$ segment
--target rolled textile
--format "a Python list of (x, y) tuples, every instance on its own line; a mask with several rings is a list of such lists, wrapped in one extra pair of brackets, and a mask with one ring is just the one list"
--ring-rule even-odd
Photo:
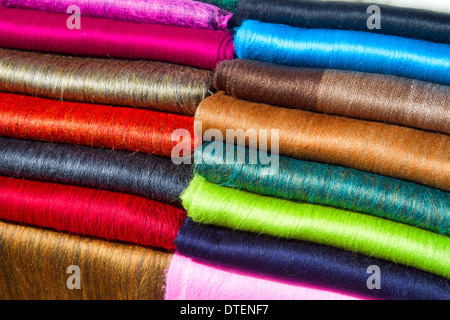
[[(259, 147), (266, 145), (265, 136), (267, 132), (267, 149), (271, 150), (271, 143), (275, 143), (280, 154), (311, 161), (338, 165), (418, 183), (450, 192), (450, 136), (427, 132), (383, 123), (364, 121), (300, 110), (285, 109), (263, 104), (249, 102), (231, 97), (221, 92), (204, 100), (197, 109), (196, 120), (202, 123), (201, 129), (204, 134), (210, 129), (218, 129), (224, 138), (227, 134), (227, 130), (242, 130), (248, 135), (255, 133)], [(246, 142), (238, 141), (240, 145)]]
[(297, 203), (259, 195), (213, 184), (196, 175), (190, 185), (182, 195), (183, 205), (192, 219), (197, 222), (238, 230), (290, 239), (307, 241), (319, 244), (326, 245), (405, 265), (448, 278), (450, 278), (450, 238), (428, 231), (383, 219), (340, 209), (305, 203)]
[(214, 77), (214, 85), (218, 90), (225, 91), (229, 95), (246, 100), (290, 108), (344, 116), (359, 119), (383, 122), (450, 134), (450, 87), (416, 80), (385, 75), (344, 71), (293, 67), (240, 59), (230, 61), (224, 61), (217, 67)]
[[(146, 110), (134, 109), (51, 100), (5, 93), (0, 93), (0, 136), (29, 140), (56, 142), (136, 152), (140, 152), (170, 157), (174, 148), (185, 141), (172, 141), (172, 133), (178, 129), (184, 129), (193, 134), (193, 119), (189, 117)], [(186, 146), (193, 147), (194, 141), (186, 141)], [(190, 156), (190, 153), (186, 154), (182, 156)]]
[[(378, 299), (403, 300), (450, 300), (450, 280), (416, 269), (355, 253), (337, 249), (308, 242), (280, 239), (201, 224), (187, 218), (176, 239), (177, 251), (185, 256), (213, 264), (281, 279), (349, 293), (356, 295)], [(370, 278), (374, 274), (370, 269), (378, 267), (380, 279), (377, 289), (373, 289), (373, 283)]]
[[(164, 296), (163, 286), (165, 279), (164, 272), (169, 266), (172, 255), (167, 253), (131, 245), (127, 245), (98, 240), (13, 224), (0, 221), (0, 289), (0, 299), (5, 300), (162, 300)], [(79, 269), (81, 290), (69, 290), (68, 284), (74, 285), (72, 278), (77, 266)]]
[[(280, 2), (276, 2), (269, 0), (241, 0), (238, 5), (234, 19), (238, 26), (245, 20), (257, 20), (263, 22), (282, 24), (295, 27), (317, 29), (334, 29), (360, 31), (390, 35), (441, 43), (450, 44), (450, 15), (446, 14), (415, 9), (378, 5), (376, 9), (365, 3), (306, 0), (287, 0)], [(375, 12), (380, 13), (378, 26), (370, 18)]]
[(387, 35), (375, 34), (365, 32), (329, 29), (307, 29), (250, 20), (245, 20), (237, 31), (234, 38), (237, 56), (242, 59), (248, 59), (305, 67), (339, 69), (382, 74), (387, 74), (410, 78), (447, 85), (450, 85), (450, 45)]
[(0, 46), (5, 48), (53, 52), (80, 55), (164, 61), (206, 69), (214, 69), (219, 61), (233, 58), (234, 52), (232, 37), (230, 33), (223, 31), (206, 30), (151, 24), (141, 24), (87, 17), (83, 18), (79, 29), (68, 28), (68, 16), (64, 14), (51, 13), (29, 10), (0, 8)]
[(233, 12), (235, 11), (237, 5), (240, 0), (199, 0), (202, 2), (209, 3), (213, 4), (217, 6)]
[(270, 278), (247, 273), (202, 263), (193, 259), (185, 257), (176, 252), (172, 259), (167, 275), (165, 300), (170, 300), (359, 300), (358, 298), (336, 292), (332, 292), (322, 289), (305, 286), (281, 281), (277, 281)]
[(215, 6), (202, 3), (197, 1), (185, 0), (85, 0), (77, 0), (75, 4), (73, 0), (0, 0), (0, 7), (25, 9), (59, 13), (74, 13), (72, 5), (76, 5), (77, 9), (82, 16), (111, 19), (129, 22), (159, 24), (178, 26), (192, 28), (219, 30), (227, 30), (228, 22), (231, 18), (232, 14)]
[(156, 110), (172, 113), (183, 114), (192, 116), (200, 102), (212, 93), (211, 88), (211, 79), (212, 75), (210, 71), (172, 64), (149, 61), (137, 61), (95, 58), (89, 58), (5, 49), (0, 49), (0, 91), (8, 92), (62, 100), (122, 106)]
[(4, 177), (0, 177), (0, 219), (15, 222), (57, 230), (75, 234), (84, 235), (109, 240), (119, 241), (160, 248), (171, 251), (175, 250), (174, 240), (186, 216), (184, 210), (151, 200), (131, 195), (78, 187)]
[[(403, 8), (413, 8), (422, 10), (426, 10), (445, 13), (450, 13), (450, 3), (446, 0), (431, 0), (427, 1), (417, 0), (344, 0), (347, 2), (357, 3), (376, 4), (395, 6)], [(334, 1), (344, 1), (342, 0), (331, 0)]]
[[(363, 213), (414, 226), (445, 235), (450, 237), (450, 193), (409, 182), (347, 168), (312, 162), (280, 156), (276, 168), (265, 165), (258, 154), (253, 160), (252, 150), (240, 146), (223, 145), (223, 151), (233, 151), (234, 162), (228, 163), (226, 152), (214, 152), (213, 143), (206, 143), (203, 148), (197, 148), (195, 157), (202, 161), (196, 161), (195, 168), (195, 173), (216, 184), (255, 193), (293, 201), (324, 205)], [(243, 161), (239, 161), (240, 154), (244, 154)]]
[(147, 154), (118, 151), (63, 144), (21, 140), (0, 137), (0, 175), (10, 177), (72, 185), (109, 191), (131, 194), (180, 207), (181, 203), (179, 197), (189, 184), (192, 177), (192, 168), (188, 165), (175, 165), (171, 159)]

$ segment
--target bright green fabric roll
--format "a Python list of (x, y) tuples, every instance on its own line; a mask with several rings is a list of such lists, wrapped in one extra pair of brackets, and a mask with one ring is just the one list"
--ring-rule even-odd
[(262, 196), (217, 185), (209, 182), (200, 176), (196, 176), (182, 196), (183, 204), (191, 218), (200, 223), (210, 224), (245, 231), (270, 235), (278, 237), (295, 239), (314, 242), (368, 255), (413, 267), (439, 275), (450, 278), (450, 238), (417, 228), (383, 219), (349, 211), (328, 207), (303, 203), (298, 203)]
[[(260, 158), (256, 156), (251, 161), (250, 149), (237, 146), (223, 144), (223, 150), (233, 149), (235, 155), (241, 154), (245, 155), (245, 161), (238, 162), (237, 156), (232, 163), (227, 164), (227, 157), (226, 152), (211, 152), (208, 147), (213, 144), (205, 143), (203, 148), (196, 149), (196, 159), (202, 159), (201, 163), (196, 163), (194, 169), (195, 173), (216, 184), (292, 201), (323, 205), (351, 211), (355, 211), (421, 228), (444, 235), (450, 236), (450, 193), (411, 182), (343, 167), (280, 156), (276, 174), (267, 174), (274, 168), (263, 165)], [(257, 164), (251, 163), (257, 159)]]

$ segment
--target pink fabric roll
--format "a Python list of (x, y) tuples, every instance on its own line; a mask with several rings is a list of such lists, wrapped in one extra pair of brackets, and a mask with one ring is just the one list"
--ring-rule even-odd
[(203, 263), (176, 253), (173, 257), (170, 267), (167, 273), (165, 300), (360, 300), (361, 298), (336, 292), (324, 290), (308, 286), (280, 281), (265, 277), (210, 265)]
[(234, 47), (231, 34), (224, 31), (205, 30), (152, 24), (138, 24), (104, 19), (85, 17), (81, 17), (81, 29), (70, 29), (66, 26), (69, 15), (28, 10), (0, 8), (0, 47), (84, 55), (134, 59), (157, 60), (213, 70), (221, 60), (233, 59)]
[(204, 29), (221, 30), (227, 30), (228, 21), (232, 18), (232, 14), (213, 5), (195, 1), (187, 0), (75, 0), (0, 0), (0, 6), (8, 8), (17, 8), (44, 11), (58, 13), (66, 13), (69, 6), (76, 5), (80, 8), (82, 16), (91, 17), (104, 18), (139, 23), (149, 23), (170, 25)]

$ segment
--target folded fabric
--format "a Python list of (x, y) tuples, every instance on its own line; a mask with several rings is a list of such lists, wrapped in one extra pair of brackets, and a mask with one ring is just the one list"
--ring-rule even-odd
[[(164, 296), (164, 272), (169, 266), (172, 254), (137, 246), (120, 244), (30, 227), (16, 225), (0, 221), (0, 271), (0, 299), (9, 300), (162, 300)], [(81, 290), (68, 290), (68, 284), (73, 286), (77, 284), (74, 278), (76, 267), (79, 267), (79, 283)]]
[[(259, 153), (243, 147), (224, 144), (221, 152), (214, 152), (215, 143), (206, 143), (203, 147), (196, 150), (195, 173), (216, 184), (288, 200), (318, 204), (355, 211), (407, 224), (449, 236), (450, 232), (450, 194), (436, 189), (405, 181), (368, 173), (357, 170), (280, 156), (274, 167), (262, 164)], [(233, 151), (234, 162), (227, 162), (227, 153)], [(268, 155), (272, 160), (275, 155)]]
[[(450, 13), (450, 3), (446, 0), (432, 0), (428, 1), (418, 0), (346, 0), (346, 2), (362, 2), (368, 4), (379, 4), (386, 5), (395, 6), (403, 8), (413, 8), (438, 12)], [(343, 1), (341, 0), (331, 0), (334, 1)]]
[(214, 266), (199, 262), (176, 253), (173, 257), (167, 275), (165, 300), (170, 300), (358, 300), (358, 298), (336, 292), (329, 291), (322, 289), (280, 281), (265, 277)]
[(81, 16), (103, 18), (139, 23), (150, 23), (170, 25), (194, 28), (220, 30), (226, 30), (232, 14), (214, 6), (195, 1), (183, 0), (78, 0), (75, 3), (71, 0), (0, 0), (0, 7), (25, 9), (59, 13), (73, 13), (71, 5), (75, 5), (79, 8)]
[(197, 222), (261, 234), (290, 239), (309, 241), (314, 243), (326, 245), (374, 257), (417, 268), (438, 275), (450, 278), (450, 238), (417, 228), (383, 219), (349, 211), (328, 207), (303, 203), (296, 203), (285, 200), (262, 196), (213, 184), (196, 175), (189, 186), (182, 196), (183, 205), (192, 219)]
[[(381, 299), (404, 300), (450, 300), (450, 280), (416, 269), (359, 254), (308, 242), (280, 239), (197, 223), (188, 217), (176, 238), (177, 251), (183, 255), (219, 266), (227, 267), (284, 280), (351, 293), (356, 295)], [(376, 290), (372, 278), (374, 268), (378, 268), (380, 279)]]
[(202, 100), (211, 94), (211, 81), (212, 73), (208, 70), (204, 70), (167, 63), (140, 60), (136, 61), (114, 59), (77, 57), (73, 56), (4, 49), (0, 49), (0, 91), (61, 100), (139, 108), (193, 116), (198, 105)]
[(241, 59), (220, 62), (214, 76), (214, 85), (218, 91), (225, 91), (228, 95), (241, 99), (284, 107), (349, 117), (357, 119), (377, 121), (450, 134), (450, 87), (406, 78), (385, 75), (326, 69), (301, 68)]
[(182, 209), (177, 208), (151, 200), (131, 195), (78, 187), (4, 177), (0, 177), (0, 219), (15, 222), (57, 230), (80, 235), (84, 235), (109, 240), (119, 241), (160, 248), (175, 251), (174, 241), (186, 215)]
[[(171, 157), (174, 148), (182, 143), (186, 143), (186, 147), (193, 148), (195, 141), (172, 141), (172, 135), (175, 130), (182, 129), (190, 133), (191, 137), (194, 137), (193, 119), (190, 117), (146, 110), (126, 108), (71, 102), (66, 102), (5, 93), (0, 93), (0, 136), (22, 139), (66, 143), (94, 147), (145, 153)], [(190, 156), (190, 152), (186, 154), (182, 156)]]
[[(245, 20), (257, 20), (263, 22), (282, 24), (295, 27), (317, 29), (334, 29), (370, 32), (448, 44), (450, 43), (450, 14), (432, 12), (408, 8), (402, 8), (380, 5), (374, 8), (365, 3), (306, 0), (287, 0), (276, 2), (269, 0), (241, 0), (238, 5), (234, 19), (238, 26)], [(380, 14), (378, 26), (371, 17), (376, 12)]]
[(181, 207), (180, 195), (187, 187), (192, 177), (192, 169), (190, 165), (175, 165), (171, 159), (152, 155), (110, 150), (63, 144), (20, 140), (0, 137), (0, 175), (10, 177), (72, 185), (103, 190), (130, 194)]
[(0, 46), (5, 48), (64, 53), (75, 55), (80, 55), (149, 60), (169, 62), (206, 69), (214, 69), (219, 61), (233, 58), (234, 54), (232, 35), (226, 31), (205, 30), (153, 24), (140, 24), (97, 18), (83, 17), (80, 28), (69, 28), (66, 14), (51, 13), (31, 10), (0, 8)]
[[(232, 138), (242, 131), (245, 137), (251, 137), (256, 145), (251, 148), (268, 149), (275, 153), (310, 161), (332, 164), (419, 183), (446, 191), (450, 191), (450, 161), (448, 151), (450, 147), (450, 136), (381, 123), (352, 119), (336, 116), (283, 108), (236, 99), (221, 92), (204, 100), (197, 109), (195, 120), (201, 122), (201, 131), (205, 134), (219, 135), (216, 139)], [(237, 144), (243, 146), (251, 143), (239, 138)]]
[(248, 59), (305, 67), (339, 69), (382, 74), (387, 74), (443, 84), (450, 85), (450, 45), (394, 36), (355, 31), (328, 29), (307, 29), (250, 20), (245, 20), (237, 30), (234, 38), (237, 56), (242, 59)]
[(233, 12), (236, 8), (237, 3), (241, 0), (200, 0), (201, 2), (210, 3)]

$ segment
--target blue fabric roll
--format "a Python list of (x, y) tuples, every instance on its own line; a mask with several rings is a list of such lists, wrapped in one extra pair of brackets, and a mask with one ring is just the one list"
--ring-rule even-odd
[[(223, 266), (279, 278), (347, 292), (380, 299), (407, 300), (450, 300), (450, 280), (412, 268), (387, 262), (382, 260), (325, 246), (304, 242), (279, 239), (199, 224), (188, 218), (181, 229), (175, 242), (179, 252), (184, 255)], [(380, 268), (381, 276), (381, 289), (368, 289), (368, 281), (371, 274), (367, 272), (372, 265)]]
[(247, 19), (237, 31), (235, 37), (235, 44), (237, 56), (241, 58), (299, 66), (349, 70), (373, 73), (389, 74), (443, 84), (450, 85), (450, 45), (392, 36), (353, 31), (321, 29), (306, 29), (260, 22)]

